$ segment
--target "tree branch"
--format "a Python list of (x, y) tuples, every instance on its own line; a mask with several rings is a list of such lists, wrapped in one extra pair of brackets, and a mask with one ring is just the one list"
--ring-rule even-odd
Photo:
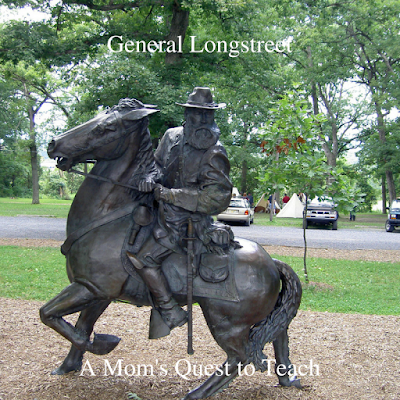
[(133, 9), (148, 6), (159, 5), (163, 6), (166, 3), (162, 0), (158, 0), (128, 1), (124, 3), (116, 4), (111, 0), (108, 4), (104, 5), (100, 5), (96, 4), (91, 0), (84, 1), (80, 0), (68, 0), (64, 1), (65, 4), (74, 5), (72, 4), (84, 6), (92, 10), (101, 11), (107, 11), (120, 10), (124, 11), (129, 9)]

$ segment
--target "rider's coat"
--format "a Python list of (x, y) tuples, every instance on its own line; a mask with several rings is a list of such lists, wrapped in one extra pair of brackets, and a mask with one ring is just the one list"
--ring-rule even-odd
[[(203, 243), (208, 241), (206, 237), (212, 225), (211, 215), (216, 215), (227, 208), (231, 198), (232, 184), (229, 178), (230, 165), (224, 147), (218, 142), (206, 149), (197, 149), (186, 143), (183, 126), (167, 130), (158, 146), (155, 157), (159, 172), (158, 180), (164, 187), (172, 189), (174, 194), (172, 203), (163, 202), (160, 207), (158, 226), (153, 232), (157, 240), (176, 252), (182, 246), (181, 238), (186, 237), (187, 218), (191, 217), (193, 221), (196, 235)], [(162, 240), (166, 236), (169, 240)]]

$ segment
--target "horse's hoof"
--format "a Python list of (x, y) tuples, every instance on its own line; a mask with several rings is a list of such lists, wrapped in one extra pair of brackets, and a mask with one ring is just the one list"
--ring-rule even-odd
[(190, 396), (190, 393), (187, 393), (184, 398), (180, 399), (183, 400), (194, 400), (194, 398)]
[(59, 367), (55, 369), (51, 372), (51, 375), (62, 375), (66, 373), (61, 367)]
[(288, 387), (295, 387), (299, 389), (302, 389), (302, 386), (300, 381), (301, 380), (296, 377), (294, 377), (291, 379), (286, 376), (279, 379), (279, 383), (281, 386)]
[(300, 379), (296, 379), (292, 381), (291, 380), (291, 385), (289, 386), (295, 387), (299, 389), (302, 389), (302, 385), (301, 384)]
[[(203, 399), (204, 397), (199, 394), (196, 390), (196, 389), (193, 390), (188, 392), (182, 400), (192, 400)], [(207, 395), (206, 397), (208, 397)]]
[(90, 342), (87, 346), (86, 350), (94, 354), (100, 355), (104, 355), (110, 353), (119, 343), (121, 339), (116, 336), (112, 335), (104, 334), (95, 334), (93, 342)]
[(75, 368), (71, 367), (64, 366), (64, 364), (61, 365), (61, 366), (55, 369), (51, 372), (51, 375), (62, 375), (72, 372), (80, 371), (81, 367), (81, 363), (80, 366)]

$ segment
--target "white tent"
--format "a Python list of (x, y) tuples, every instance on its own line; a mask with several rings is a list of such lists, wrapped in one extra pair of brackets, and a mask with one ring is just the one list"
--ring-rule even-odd
[(240, 195), (240, 194), (237, 188), (235, 187), (233, 187), (232, 192), (232, 197), (239, 197)]
[(255, 208), (259, 207), (260, 211), (261, 211), (265, 212), (268, 206), (268, 202), (266, 197), (265, 199), (265, 192), (257, 203), (255, 207)]
[(283, 208), (276, 216), (276, 217), (299, 218), (303, 218), (303, 214), (304, 206), (300, 200), (299, 199), (296, 193), (294, 193), (289, 201)]
[[(267, 212), (268, 210), (268, 194), (267, 197), (265, 192), (257, 203), (255, 207), (255, 212)], [(280, 207), (276, 201), (275, 202), (275, 210), (280, 210)]]

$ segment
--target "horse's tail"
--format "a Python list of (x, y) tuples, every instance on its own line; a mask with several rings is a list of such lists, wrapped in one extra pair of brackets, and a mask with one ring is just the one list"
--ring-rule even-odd
[(281, 261), (274, 259), (275, 264), (278, 269), (282, 283), (282, 287), (276, 304), (272, 312), (263, 320), (253, 326), (250, 331), (249, 338), (249, 356), (248, 361), (253, 363), (257, 370), (266, 371), (267, 365), (261, 361), (267, 358), (262, 352), (266, 343), (274, 341), (280, 333), (287, 329), (291, 321), (296, 315), (301, 302), (302, 290), (301, 284), (297, 275), (289, 265)]

